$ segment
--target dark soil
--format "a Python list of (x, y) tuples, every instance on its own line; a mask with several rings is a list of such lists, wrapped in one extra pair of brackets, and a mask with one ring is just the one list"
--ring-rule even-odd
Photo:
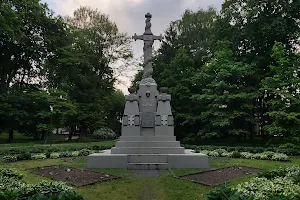
[(68, 182), (72, 185), (77, 186), (82, 186), (97, 183), (97, 182), (108, 181), (114, 180), (120, 178), (120, 177), (115, 176), (97, 172), (89, 171), (90, 170), (79, 169), (67, 167), (53, 166), (47, 166), (49, 167), (45, 167), (29, 169), (30, 172), (46, 177), (60, 181)]
[(190, 180), (194, 182), (199, 183), (210, 186), (213, 186), (226, 183), (238, 178), (240, 178), (256, 174), (261, 170), (256, 168), (242, 167), (229, 167), (227, 168), (216, 169), (214, 170), (208, 171), (192, 174), (187, 175), (178, 177), (179, 178), (187, 180)]

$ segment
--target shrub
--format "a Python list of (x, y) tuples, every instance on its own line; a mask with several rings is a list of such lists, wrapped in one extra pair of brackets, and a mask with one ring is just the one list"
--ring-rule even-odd
[(21, 153), (23, 154), (18, 154), (17, 156), (17, 160), (30, 160), (31, 158), (31, 153)]
[(60, 157), (60, 153), (54, 152), (50, 154), (50, 158), (52, 159), (56, 159)]
[(15, 169), (7, 168), (0, 167), (0, 177), (5, 177), (17, 179), (21, 179), (23, 178), (23, 174), (22, 174), (16, 170)]
[(72, 156), (71, 152), (60, 152), (59, 154), (61, 155), (58, 155), (62, 158), (67, 157), (72, 157)]
[(71, 152), (72, 157), (78, 157), (79, 155), (79, 151), (75, 151)]
[(254, 200), (254, 197), (247, 197), (241, 193), (240, 194), (237, 190), (227, 187), (219, 187), (207, 194), (206, 199), (209, 200), (224, 200), (222, 199), (231, 200)]
[(295, 145), (291, 143), (286, 143), (279, 146), (279, 148), (283, 149), (292, 148), (296, 148), (296, 145)]
[(87, 156), (92, 153), (92, 151), (88, 149), (83, 149), (79, 151), (79, 156)]
[(116, 137), (116, 133), (112, 130), (108, 128), (101, 128), (99, 129), (95, 131), (94, 130), (93, 137), (94, 137), (98, 139), (115, 139)]
[(12, 162), (16, 162), (17, 160), (17, 156), (15, 155), (7, 155), (2, 157), (2, 161), (7, 163)]
[(31, 156), (31, 159), (35, 160), (42, 159), (46, 159), (47, 158), (45, 154), (41, 153), (43, 154), (36, 154)]
[[(295, 199), (300, 198), (300, 186), (296, 184), (295, 185), (291, 179), (279, 177), (272, 180), (269, 180), (265, 178), (261, 178), (255, 177), (249, 181), (238, 185), (235, 189), (239, 192), (244, 194), (248, 196), (254, 196), (258, 200), (267, 200), (269, 196), (275, 196), (279, 194), (281, 194), (285, 196), (284, 200), (285, 199)], [(288, 198), (288, 197), (292, 197), (293, 198)]]
[(273, 156), (275, 153), (271, 151), (265, 151), (267, 152), (263, 152), (264, 156), (265, 156), (269, 159), (271, 160)]
[(288, 161), (289, 160), (287, 155), (280, 153), (276, 153), (272, 156), (271, 160), (282, 161)]
[(240, 155), (241, 153), (241, 158), (252, 159), (253, 155), (252, 153), (246, 152), (241, 152)]
[(58, 194), (46, 194), (38, 193), (28, 198), (28, 200), (60, 200), (83, 200), (83, 197), (80, 195), (79, 195), (72, 191), (65, 191)]
[(232, 151), (232, 156), (230, 157), (235, 158), (240, 158), (241, 157), (241, 153), (236, 151), (234, 151), (233, 153)]

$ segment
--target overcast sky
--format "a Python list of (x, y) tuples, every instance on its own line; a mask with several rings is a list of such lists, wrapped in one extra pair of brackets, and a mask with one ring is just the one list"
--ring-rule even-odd
[[(148, 12), (152, 13), (152, 32), (156, 35), (163, 34), (170, 22), (181, 18), (182, 15), (186, 8), (194, 10), (201, 8), (205, 9), (209, 6), (213, 6), (219, 10), (224, 0), (42, 0), (43, 2), (47, 2), (49, 6), (55, 13), (63, 16), (68, 15), (72, 15), (73, 11), (82, 6), (89, 6), (109, 15), (111, 20), (115, 21), (121, 32), (127, 32), (131, 37), (134, 33), (141, 34), (144, 32), (145, 22), (144, 14)], [(143, 53), (142, 49), (143, 47), (143, 42), (139, 41), (132, 42), (132, 46), (135, 57), (140, 57)], [(127, 93), (127, 88), (130, 83), (130, 79), (123, 78), (128, 85), (117, 85), (117, 88), (121, 89), (125, 93)], [(155, 47), (159, 47), (159, 42), (155, 42)], [(131, 73), (135, 75), (135, 72)]]

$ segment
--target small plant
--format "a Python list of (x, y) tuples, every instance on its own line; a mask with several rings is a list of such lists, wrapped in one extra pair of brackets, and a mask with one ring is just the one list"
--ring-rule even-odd
[(7, 155), (2, 157), (2, 161), (8, 163), (12, 162), (16, 162), (17, 160), (17, 156), (15, 155)]
[(31, 158), (31, 159), (35, 160), (42, 159), (46, 159), (47, 158), (45, 154), (34, 154), (36, 155), (32, 155)]
[(88, 149), (83, 149), (79, 151), (79, 156), (87, 156), (92, 153), (92, 151)]
[(101, 128), (99, 129), (95, 131), (94, 130), (93, 137), (94, 137), (98, 139), (115, 139), (116, 137), (116, 133), (112, 130), (108, 128)]
[(54, 152), (50, 154), (50, 158), (52, 159), (56, 159), (60, 157), (60, 153)]
[(17, 156), (17, 160), (30, 160), (31, 158), (31, 153), (21, 153), (23, 154), (18, 154)]
[(60, 155), (61, 158), (66, 157), (72, 157), (72, 156), (71, 152), (61, 152)]
[(75, 151), (71, 152), (72, 157), (78, 157), (80, 152), (78, 151)]

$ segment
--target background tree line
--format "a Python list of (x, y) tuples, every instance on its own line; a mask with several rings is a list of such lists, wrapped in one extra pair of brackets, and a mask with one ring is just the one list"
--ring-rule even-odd
[[(291, 141), (299, 141), (300, 131), (300, 68), (299, 46), (300, 38), (300, 2), (291, 0), (280, 0), (276, 1), (268, 0), (259, 1), (251, 0), (228, 0), (223, 3), (220, 13), (215, 8), (201, 9), (196, 11), (186, 10), (181, 19), (170, 23), (169, 27), (165, 32), (165, 38), (154, 59), (154, 77), (159, 86), (169, 87), (169, 91), (172, 95), (172, 105), (175, 118), (175, 127), (176, 136), (181, 140), (192, 143), (198, 143), (204, 139), (221, 138), (253, 139), (257, 136), (267, 140), (276, 135)], [(141, 78), (141, 72), (139, 72), (131, 84), (136, 86)]]
[(108, 16), (88, 7), (82, 7), (76, 10), (73, 16), (62, 17), (56, 16), (46, 5), (37, 0), (15, 0), (11, 1), (1, 1), (0, 6), (0, 104), (0, 130), (9, 132), (9, 141), (13, 140), (13, 132), (17, 131), (32, 136), (36, 139), (45, 139), (50, 130), (60, 127), (70, 127), (70, 138), (79, 128), (80, 136), (92, 132), (99, 127), (108, 127), (117, 132), (121, 131), (119, 120), (122, 114), (125, 99), (123, 93), (114, 88), (116, 77), (114, 71), (114, 63), (121, 60), (130, 60), (132, 55), (127, 35), (119, 31), (116, 24), (109, 20)]

